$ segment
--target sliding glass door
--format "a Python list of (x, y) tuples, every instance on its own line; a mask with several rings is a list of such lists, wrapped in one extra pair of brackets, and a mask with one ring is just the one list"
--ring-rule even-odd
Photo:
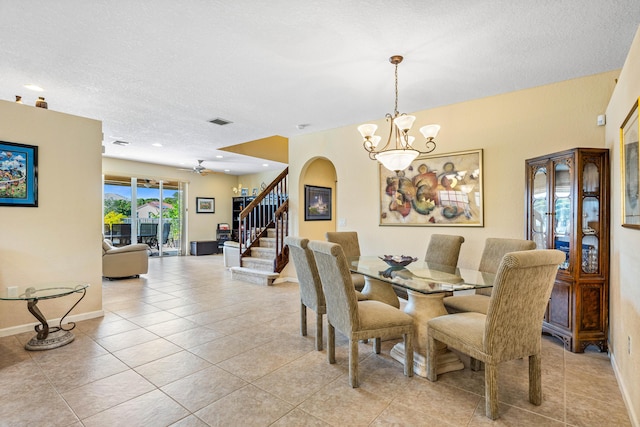
[(184, 242), (184, 216), (183, 211), (184, 201), (184, 183), (157, 179), (105, 176), (104, 183), (104, 232), (106, 237), (110, 238), (117, 247), (135, 242), (148, 244), (151, 250), (151, 256), (170, 256), (181, 255), (185, 253)]

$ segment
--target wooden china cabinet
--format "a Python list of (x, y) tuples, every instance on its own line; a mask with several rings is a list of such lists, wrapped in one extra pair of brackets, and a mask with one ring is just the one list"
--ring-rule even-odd
[(539, 249), (555, 248), (566, 253), (566, 261), (560, 265), (543, 323), (543, 331), (562, 340), (571, 352), (583, 352), (588, 345), (596, 345), (603, 351), (607, 351), (609, 279), (609, 149), (576, 148), (526, 160), (526, 237), (534, 241)]

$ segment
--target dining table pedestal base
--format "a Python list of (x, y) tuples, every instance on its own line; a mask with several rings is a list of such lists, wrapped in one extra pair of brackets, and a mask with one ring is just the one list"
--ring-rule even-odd
[[(408, 297), (407, 303), (404, 308), (404, 312), (410, 315), (414, 320), (414, 373), (419, 376), (426, 377), (427, 322), (432, 318), (448, 314), (443, 303), (444, 293), (424, 294), (407, 289)], [(437, 373), (439, 374), (464, 369), (464, 365), (456, 354), (447, 349), (446, 345), (439, 343), (437, 346)], [(404, 359), (404, 343), (398, 343), (392, 349), (390, 353), (391, 357), (403, 363)]]

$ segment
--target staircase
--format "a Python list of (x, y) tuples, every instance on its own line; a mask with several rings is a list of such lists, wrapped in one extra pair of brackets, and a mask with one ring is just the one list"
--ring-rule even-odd
[(266, 229), (267, 233), (267, 237), (260, 237), (249, 251), (249, 256), (243, 256), (241, 259), (241, 267), (231, 267), (232, 277), (235, 280), (240, 280), (251, 283), (268, 286), (273, 284), (273, 281), (279, 277), (279, 273), (274, 272), (274, 263), (276, 256), (276, 232), (274, 228)]
[(239, 232), (239, 250), (240, 266), (231, 268), (232, 278), (262, 285), (272, 285), (288, 262), (288, 248), (284, 245), (283, 240), (288, 234), (288, 194), (287, 190), (288, 180), (288, 167), (270, 184), (242, 211), (237, 219)]

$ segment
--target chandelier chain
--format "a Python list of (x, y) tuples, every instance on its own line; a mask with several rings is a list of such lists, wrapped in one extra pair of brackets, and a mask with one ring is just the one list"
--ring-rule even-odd
[(399, 114), (398, 109), (398, 65), (396, 62), (395, 67), (395, 102), (394, 113), (394, 117), (398, 115)]

